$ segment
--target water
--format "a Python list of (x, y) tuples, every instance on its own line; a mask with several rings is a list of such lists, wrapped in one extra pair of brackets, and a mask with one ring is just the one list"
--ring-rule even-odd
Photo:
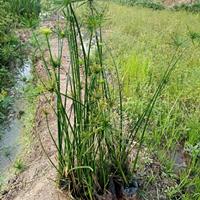
[(31, 74), (31, 63), (28, 59), (28, 61), (24, 61), (24, 65), (18, 69), (17, 73), (16, 74), (16, 81), (15, 85), (12, 89), (11, 87), (10, 95), (12, 102), (13, 102), (10, 110), (6, 120), (3, 124), (0, 125), (0, 131), (3, 136), (2, 137), (0, 141), (0, 174), (4, 174), (6, 171), (12, 164), (20, 150), (20, 145), (19, 141), (20, 135), (23, 130), (23, 123), (21, 119), (22, 114), (23, 116), (24, 110), (24, 106), (26, 103), (25, 99), (23, 97), (23, 89), (26, 85), (26, 81), (25, 80), (30, 78)]

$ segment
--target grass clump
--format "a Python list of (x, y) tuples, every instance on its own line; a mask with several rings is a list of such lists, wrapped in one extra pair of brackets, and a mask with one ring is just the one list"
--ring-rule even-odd
[[(57, 98), (57, 107), (56, 111), (58, 128), (58, 140), (55, 144), (58, 151), (58, 166), (55, 166), (59, 174), (59, 183), (61, 187), (69, 187), (73, 195), (80, 198), (93, 199), (95, 195), (103, 194), (109, 186), (110, 181), (114, 182), (118, 181), (128, 183), (127, 176), (129, 172), (127, 168), (127, 156), (121, 152), (125, 152), (124, 140), (122, 137), (122, 121), (116, 123), (115, 120), (122, 120), (117, 112), (113, 115), (114, 109), (111, 105), (116, 97), (111, 91), (106, 75), (106, 71), (104, 67), (103, 58), (103, 50), (102, 35), (101, 31), (103, 19), (103, 13), (99, 13), (98, 9), (94, 5), (94, 1), (87, 1), (87, 14), (84, 18), (85, 24), (85, 30), (88, 35), (88, 44), (87, 49), (84, 45), (83, 35), (80, 24), (75, 9), (76, 4), (70, 3), (64, 6), (63, 12), (67, 24), (66, 29), (63, 33), (67, 32), (67, 34), (58, 34), (60, 49), (56, 59), (52, 54), (49, 38), (51, 31), (45, 28), (41, 31), (46, 38), (47, 43), (50, 56), (51, 70), (48, 69), (47, 61), (43, 58), (44, 62), (50, 81), (55, 81), (55, 87), (53, 88)], [(71, 61), (70, 69), (66, 69), (68, 74), (65, 78), (66, 91), (62, 91), (61, 86), (62, 54), (66, 37), (67, 38)], [(92, 44), (93, 37), (95, 40), (95, 44)], [(92, 47), (95, 52), (92, 54)], [(115, 108), (120, 112), (119, 108)]]
[[(48, 113), (45, 112), (47, 124), (51, 138), (54, 143), (58, 153), (58, 163), (56, 164), (48, 157), (50, 161), (57, 170), (59, 177), (59, 186), (62, 188), (69, 188), (72, 194), (75, 198), (88, 199), (95, 199), (109, 191), (114, 196), (121, 198), (124, 194), (124, 186), (129, 185), (133, 178), (139, 158), (139, 154), (143, 146), (144, 138), (149, 120), (154, 106), (157, 100), (164, 88), (182, 53), (178, 50), (165, 69), (162, 78), (143, 111), (131, 131), (126, 132), (124, 113), (123, 99), (122, 95), (123, 91), (120, 75), (117, 64), (109, 48), (104, 42), (102, 32), (105, 15), (107, 9), (96, 1), (84, 1), (84, 4), (78, 4), (83, 1), (71, 2), (60, 2), (66, 26), (61, 28), (57, 28), (58, 51), (53, 52), (51, 44), (51, 36), (53, 31), (45, 27), (40, 31), (45, 37), (49, 55), (49, 61), (44, 55), (44, 51), (36, 36), (35, 37), (48, 77), (49, 81), (53, 86), (52, 91), (56, 96), (56, 109), (53, 109), (57, 118), (57, 138), (54, 136), (49, 128)], [(148, 74), (147, 63), (143, 62), (145, 67), (131, 70), (131, 65), (138, 66), (140, 61), (137, 57), (132, 57), (126, 62), (129, 69), (136, 80), (144, 80)], [(136, 136), (140, 138), (135, 153), (134, 162), (129, 162), (130, 157)], [(70, 59), (70, 66), (67, 67), (63, 61), (64, 49), (69, 49)], [(105, 58), (109, 56), (115, 69), (106, 65)], [(125, 83), (130, 82), (125, 79), (131, 77), (125, 69), (124, 79)], [(83, 9), (80, 16), (80, 5)]]
[(19, 173), (23, 172), (26, 168), (26, 167), (22, 160), (20, 159), (19, 159), (15, 161), (14, 165), (14, 169), (15, 169), (17, 173)]
[(38, 26), (39, 21), (39, 17), (41, 10), (41, 4), (40, 0), (28, 0), (30, 1), (24, 0), (7, 0), (9, 1), (5, 1), (8, 5), (8, 7), (10, 11), (17, 20), (24, 26), (29, 28)]

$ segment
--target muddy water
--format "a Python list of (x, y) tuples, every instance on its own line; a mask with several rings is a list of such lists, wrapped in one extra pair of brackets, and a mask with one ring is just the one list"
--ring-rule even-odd
[(23, 129), (23, 124), (21, 118), (21, 117), (25, 111), (24, 110), (24, 105), (26, 104), (26, 100), (23, 97), (23, 89), (26, 85), (26, 80), (30, 78), (31, 74), (31, 62), (29, 61), (24, 61), (24, 63), (22, 67), (16, 72), (16, 82), (13, 88), (11, 88), (10, 92), (10, 96), (12, 103), (9, 113), (6, 120), (5, 120), (3, 124), (0, 124), (0, 133), (3, 135), (0, 141), (0, 175), (4, 174), (5, 172), (12, 164), (20, 150), (20, 145), (19, 141), (20, 135)]

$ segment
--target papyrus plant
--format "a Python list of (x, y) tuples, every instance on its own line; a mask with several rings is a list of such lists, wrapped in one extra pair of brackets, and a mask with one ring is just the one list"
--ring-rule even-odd
[[(167, 81), (177, 61), (175, 55), (167, 69), (161, 82), (147, 107), (130, 133), (126, 133), (124, 126), (123, 108), (122, 87), (116, 64), (112, 54), (104, 43), (102, 33), (102, 24), (104, 20), (105, 10), (99, 7), (94, 0), (66, 1), (62, 0), (60, 9), (61, 13), (64, 18), (64, 27), (57, 29), (58, 47), (58, 52), (56, 57), (53, 55), (50, 37), (51, 32), (48, 28), (43, 30), (48, 48), (50, 62), (45, 58), (44, 54), (37, 38), (36, 38), (48, 76), (49, 82), (53, 83), (53, 91), (56, 97), (56, 108), (53, 106), (57, 119), (57, 135), (56, 139), (49, 127), (47, 118), (47, 124), (50, 134), (58, 153), (57, 159), (58, 163), (54, 163), (50, 160), (56, 169), (59, 175), (59, 186), (69, 188), (73, 196), (83, 199), (93, 199), (109, 190), (117, 196), (122, 196), (122, 187), (128, 183), (132, 177), (130, 165), (128, 159), (132, 149), (132, 143), (142, 126), (141, 136), (134, 164), (134, 170), (138, 159), (139, 153), (142, 147), (145, 132), (150, 116), (152, 110), (159, 95)], [(68, 49), (68, 53), (70, 57), (70, 63), (68, 67), (63, 68), (63, 49)], [(105, 53), (113, 60), (114, 70), (112, 71), (105, 64), (104, 59)], [(78, 13), (83, 6), (86, 14), (81, 19)], [(64, 76), (65, 80), (63, 84), (63, 70), (66, 72)]]

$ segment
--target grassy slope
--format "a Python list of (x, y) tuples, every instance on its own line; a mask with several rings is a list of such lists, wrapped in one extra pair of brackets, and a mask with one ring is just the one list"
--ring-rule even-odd
[[(155, 89), (165, 68), (170, 59), (174, 54), (177, 45), (183, 43), (180, 48), (185, 50), (184, 55), (179, 62), (167, 87), (157, 103), (152, 116), (145, 142), (146, 146), (157, 156), (163, 165), (165, 172), (170, 176), (174, 176), (173, 158), (172, 153), (177, 154), (177, 143), (184, 151), (184, 155), (178, 151), (182, 158), (181, 165), (184, 165), (187, 161), (187, 167), (183, 167), (176, 177), (177, 185), (166, 192), (169, 199), (178, 199), (178, 195), (183, 199), (200, 199), (200, 183), (199, 158), (197, 158), (200, 151), (200, 133), (199, 135), (200, 128), (199, 124), (200, 118), (200, 61), (199, 57), (200, 53), (200, 39), (199, 35), (200, 31), (200, 16), (186, 12), (156, 11), (149, 9), (134, 7), (127, 7), (114, 4), (109, 4), (109, 11), (107, 29), (110, 30), (107, 40), (109, 44), (113, 48), (113, 52), (117, 58), (124, 85), (124, 96), (127, 100), (124, 106), (128, 116), (135, 120), (144, 108), (149, 98)], [(191, 158), (186, 160), (184, 156), (186, 154)], [(191, 35), (195, 36), (194, 40), (191, 39)]]

